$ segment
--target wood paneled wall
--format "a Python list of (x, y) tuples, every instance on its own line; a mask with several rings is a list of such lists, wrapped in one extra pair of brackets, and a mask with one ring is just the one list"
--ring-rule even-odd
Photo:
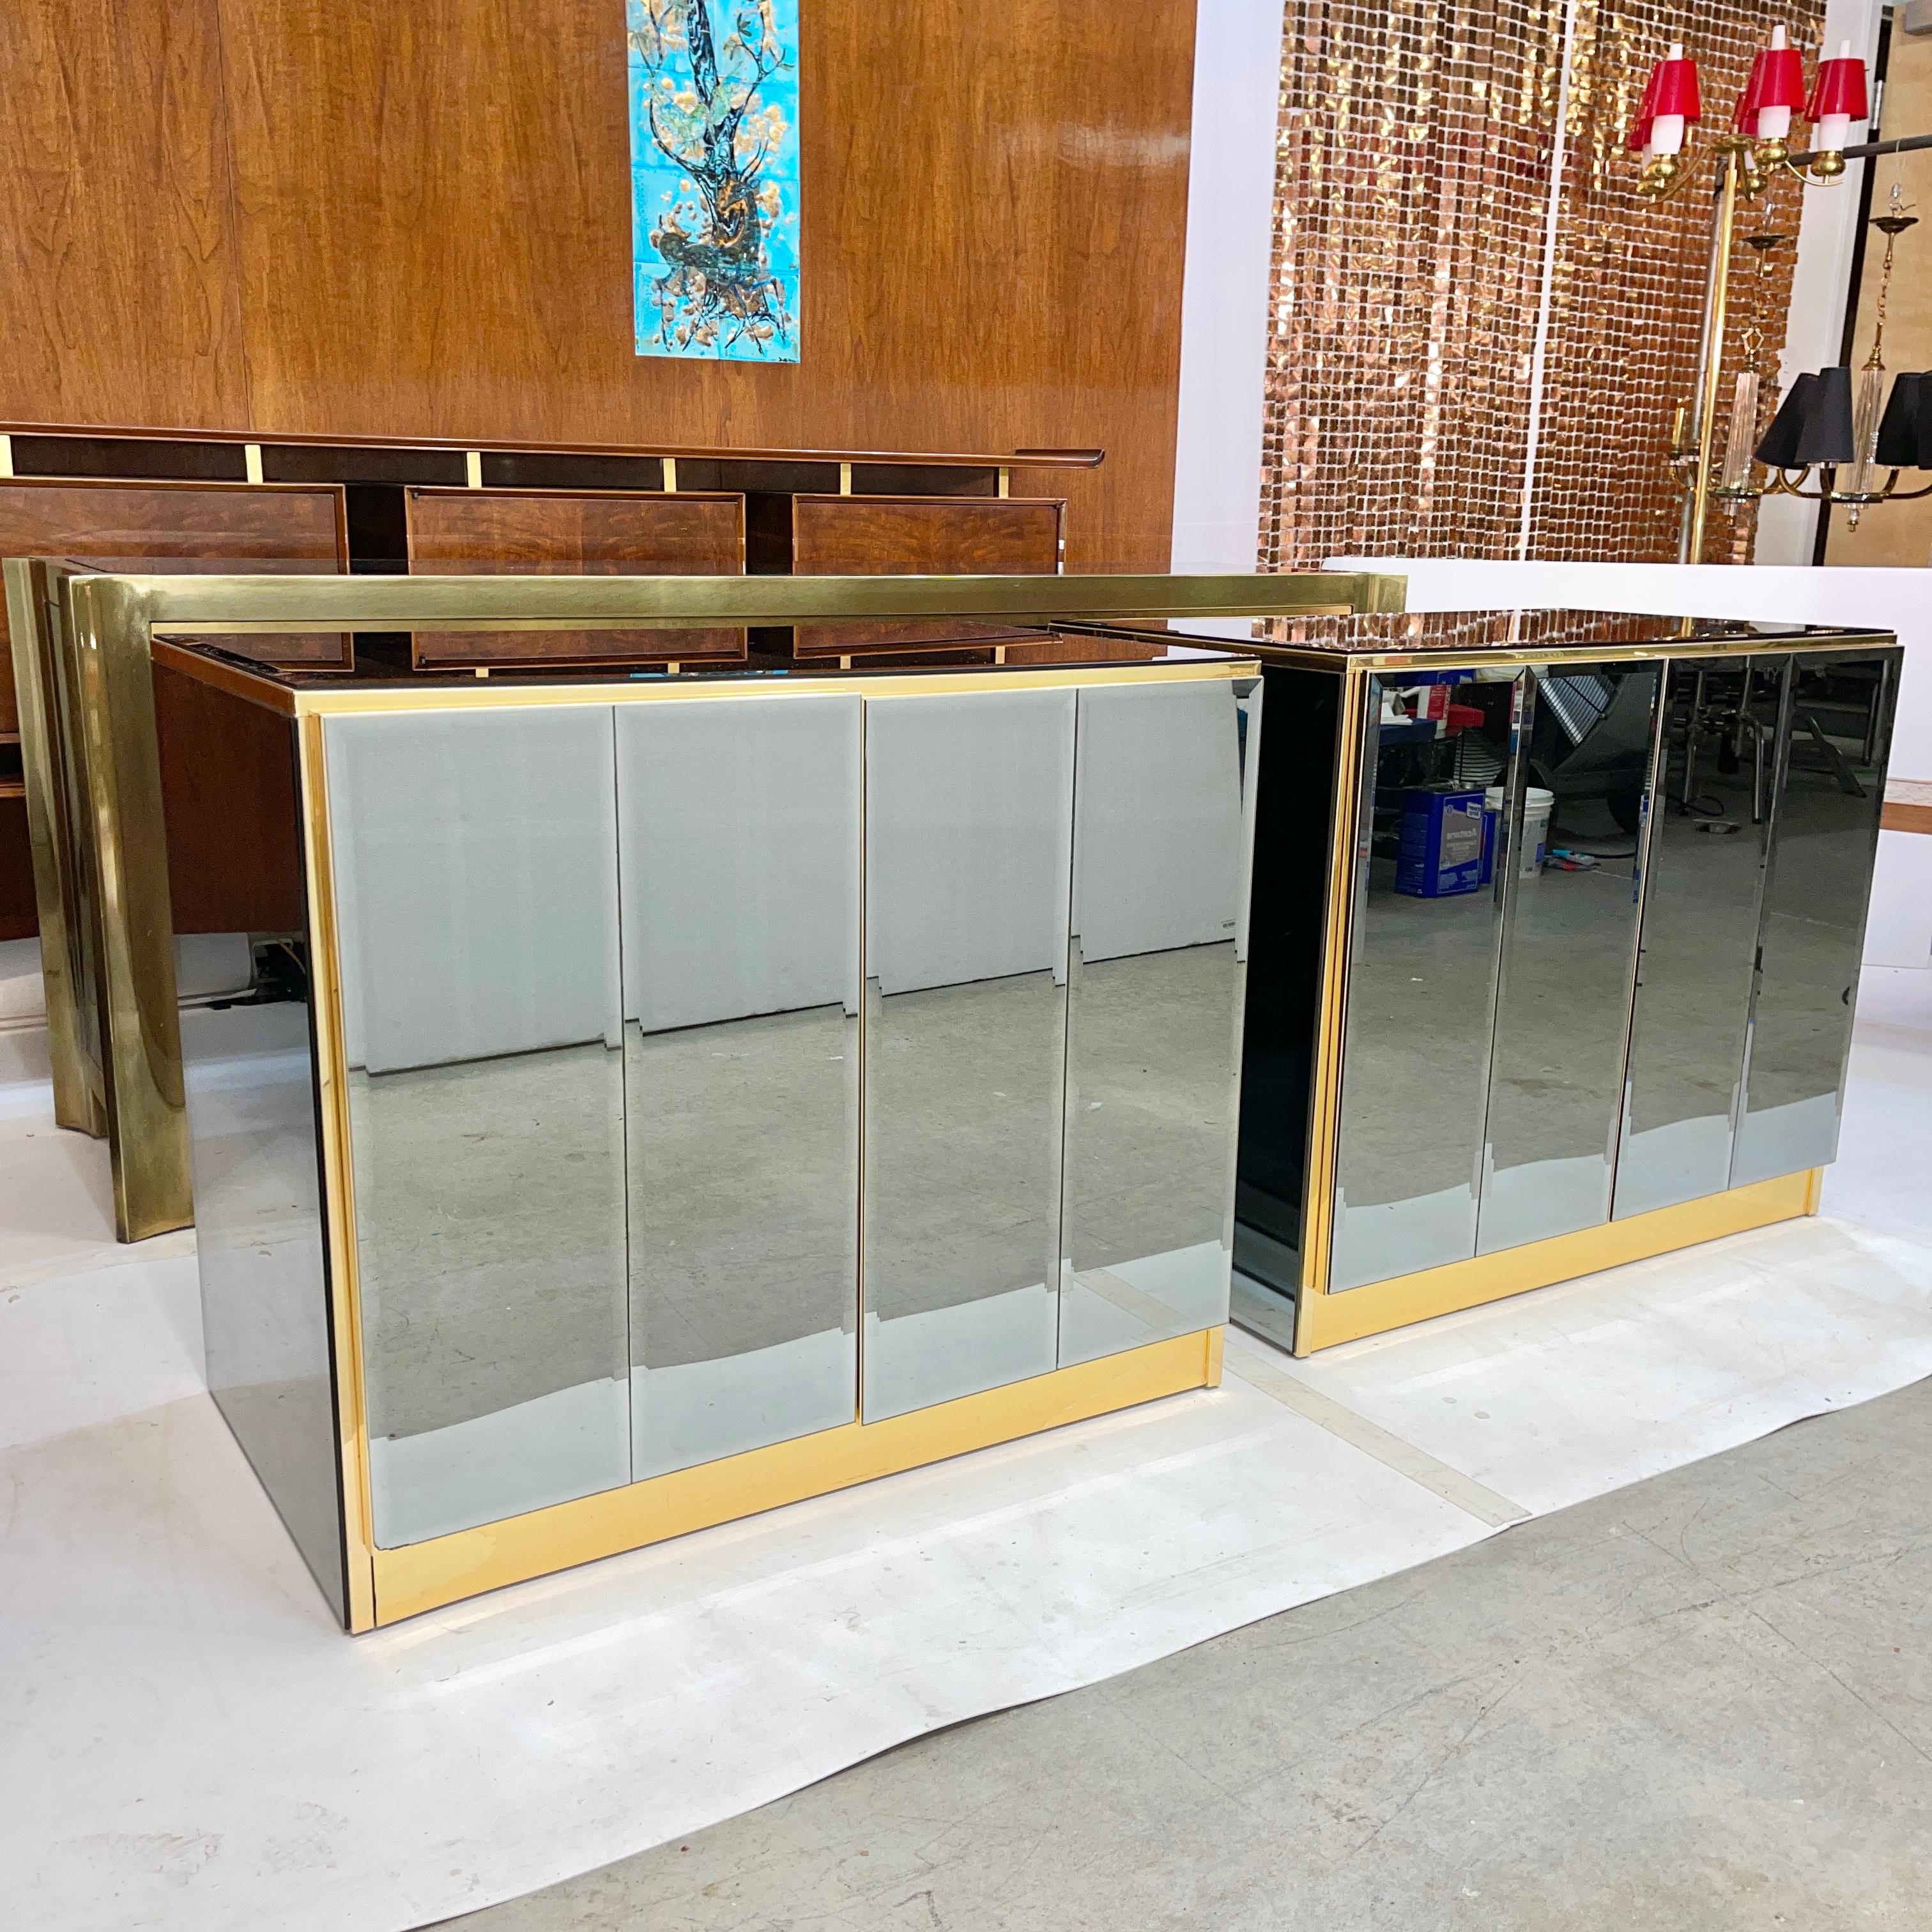
[(1016, 8), (977, 0), (807, 0), (802, 11), (803, 361), (770, 367), (674, 362), (633, 355), (624, 0), (10, 0), (0, 22), (0, 253), (10, 295), (0, 320), (0, 420), (305, 433), (910, 450), (1105, 445), (1099, 471), (1016, 479), (1068, 496), (1068, 568), (1166, 567), (1169, 541), (1194, 17), (1190, 0), (1041, 0)]

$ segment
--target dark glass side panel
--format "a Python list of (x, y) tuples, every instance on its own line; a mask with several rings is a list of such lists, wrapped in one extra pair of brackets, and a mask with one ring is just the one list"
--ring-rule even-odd
[(1252, 775), (1254, 826), (1236, 1189), (1234, 1315), (1249, 1325), (1281, 1334), (1291, 1316), (1285, 1301), (1298, 1290), (1306, 1199), (1309, 1121), (1316, 1040), (1320, 1015), (1323, 931), (1335, 796), (1342, 676), (1327, 672), (1270, 666), (1264, 672), (1264, 712), (1269, 721), (1268, 755)]
[(1794, 658), (1786, 709), (1757, 950), (1758, 968), (1730, 1185), (1742, 1186), (1826, 1164), (1835, 1157), (1872, 872), (1875, 863), (1900, 652), (1893, 650)]
[[(182, 1036), (207, 1374), (211, 1393), (338, 1620), (346, 1621), (343, 1520), (320, 1172), (295, 742), (290, 722), (208, 687), (163, 674), (158, 679), (157, 712), (170, 854), (226, 839), (234, 855), (227, 886), (205, 882), (199, 904), (178, 902), (176, 946), (184, 1007)], [(233, 810), (237, 790), (246, 792), (248, 811)]]

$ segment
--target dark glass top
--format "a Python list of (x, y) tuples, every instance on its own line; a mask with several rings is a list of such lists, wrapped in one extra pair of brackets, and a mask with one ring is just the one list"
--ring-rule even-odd
[(1254, 620), (1252, 640), (1176, 626), (1132, 624), (1090, 627), (1109, 634), (1160, 632), (1171, 639), (1226, 651), (1255, 651), (1265, 657), (1272, 647), (1340, 655), (1448, 652), (1493, 648), (1520, 656), (1527, 651), (1658, 644), (1682, 650), (1702, 641), (1716, 646), (1761, 638), (1768, 649), (1784, 643), (1816, 644), (1891, 635), (1868, 626), (1825, 626), (1572, 610), (1490, 610), (1355, 616), (1277, 618)]

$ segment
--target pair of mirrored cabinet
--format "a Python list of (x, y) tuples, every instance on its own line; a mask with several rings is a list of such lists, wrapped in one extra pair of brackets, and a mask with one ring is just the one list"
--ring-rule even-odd
[[(308, 916), (301, 930), (253, 938), (262, 966), (248, 999), (183, 1014), (183, 1051), (211, 1387), (339, 1615), (356, 1628), (667, 1534), (1216, 1378), (1228, 1305), (1253, 791), (1262, 710), (1257, 665), (1228, 659), (1034, 671), (640, 682), (588, 697), (554, 685), (445, 685), (397, 696), (338, 682), (302, 692), (296, 716), (230, 694), (226, 741), (286, 761)], [(158, 678), (198, 674), (182, 653)]]
[[(1834, 1156), (1900, 653), (1888, 636), (1540, 613), (1535, 620), (1418, 619), (1358, 625), (1268, 651), (1274, 755), (1261, 784), (1237, 1250), (1235, 1318), (1301, 1352), (1816, 1208), (1818, 1173)], [(1285, 716), (1310, 727), (1288, 756)]]

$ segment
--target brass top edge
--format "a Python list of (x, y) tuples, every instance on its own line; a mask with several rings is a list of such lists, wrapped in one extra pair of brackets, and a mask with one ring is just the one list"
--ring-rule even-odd
[(1259, 676), (1262, 664), (1252, 657), (1224, 659), (1193, 658), (1112, 665), (1092, 664), (1051, 667), (987, 667), (896, 671), (876, 668), (838, 674), (752, 674), (698, 676), (652, 676), (628, 682), (518, 685), (499, 678), (423, 688), (401, 686), (271, 688), (292, 700), (292, 716), (301, 717), (651, 702), (717, 702), (860, 694), (872, 702), (914, 696), (1114, 685), (1236, 680)]
[[(1305, 653), (1297, 661), (1307, 664), (1318, 658), (1336, 670), (1357, 671), (1475, 668), (1489, 665), (1557, 663), (1588, 663), (1785, 654), (1826, 654), (1852, 649), (1896, 646), (1896, 634), (1884, 632), (1849, 631), (1821, 634), (1754, 635), (1737, 638), (1661, 638), (1643, 643), (1556, 646), (1528, 643), (1461, 651)], [(1268, 646), (1256, 644), (1256, 652), (1266, 662), (1275, 661)]]
[(1042, 621), (1065, 618), (1338, 616), (1399, 608), (1406, 580), (1370, 574), (1318, 572), (1252, 575), (512, 576), (166, 575), (74, 572), (64, 578), (64, 593), (98, 609), (116, 606), (155, 636), (310, 628), (346, 632), (480, 628), (574, 628), (644, 624), (672, 628), (809, 622), (844, 618), (999, 617)]
[(605, 442), (562, 442), (487, 437), (437, 437), (284, 433), (264, 429), (234, 430), (15, 422), (0, 424), (0, 435), (64, 440), (173, 442), (214, 446), (400, 450), (593, 458), (674, 458), (727, 462), (819, 464), (841, 462), (909, 467), (1098, 467), (1106, 458), (1104, 447), (1023, 448), (1005, 453), (796, 449)]

